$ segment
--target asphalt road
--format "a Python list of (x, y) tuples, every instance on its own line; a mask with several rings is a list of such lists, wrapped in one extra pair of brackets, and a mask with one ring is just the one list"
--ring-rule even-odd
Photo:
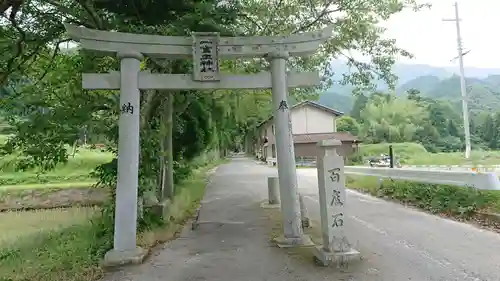
[[(349, 239), (356, 249), (361, 252), (364, 260), (375, 274), (379, 273), (384, 276), (384, 281), (397, 280), (411, 280), (422, 281), (426, 280), (461, 281), (500, 281), (500, 235), (486, 230), (480, 229), (470, 225), (438, 217), (407, 207), (348, 190), (346, 203), (349, 220), (345, 221)], [(319, 210), (316, 169), (297, 169), (299, 190), (303, 196), (311, 218), (319, 221)]]

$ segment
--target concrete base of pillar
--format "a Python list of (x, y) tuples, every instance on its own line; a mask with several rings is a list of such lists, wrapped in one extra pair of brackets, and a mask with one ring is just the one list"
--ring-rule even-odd
[(322, 247), (324, 246), (320, 246), (315, 248), (314, 255), (315, 255), (314, 260), (316, 264), (323, 266), (328, 266), (335, 263), (337, 266), (341, 266), (350, 261), (360, 258), (360, 254), (356, 249), (351, 248), (347, 251), (343, 252), (333, 252), (327, 251)]
[(268, 204), (270, 203), (266, 201), (266, 202), (261, 203), (261, 208), (268, 209), (274, 209), (279, 208), (282, 206), (279, 204)]
[(139, 247), (135, 249), (131, 250), (115, 250), (113, 249), (107, 252), (104, 257), (103, 266), (108, 267), (112, 267), (125, 265), (130, 264), (139, 264), (143, 262), (148, 253), (148, 251)]
[(316, 245), (314, 243), (308, 235), (303, 235), (302, 238), (289, 238), (282, 236), (273, 239), (273, 242), (277, 244), (277, 246), (281, 248), (302, 247), (308, 247)]
[(171, 202), (169, 199), (166, 199), (153, 205), (149, 207), (155, 215), (156, 215), (161, 217), (163, 221), (167, 221), (169, 220), (169, 216), (168, 213)]

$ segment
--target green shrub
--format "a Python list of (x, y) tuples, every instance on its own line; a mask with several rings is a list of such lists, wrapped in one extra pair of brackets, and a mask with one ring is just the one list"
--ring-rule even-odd
[(433, 213), (438, 213), (447, 214), (460, 217), (469, 217), (479, 210), (484, 210), (500, 212), (500, 191), (489, 191), (446, 185), (438, 185), (404, 181), (383, 180), (381, 185), (377, 177), (348, 177), (347, 183), (350, 188), (358, 189), (379, 197), (384, 197), (389, 198), (418, 207)]

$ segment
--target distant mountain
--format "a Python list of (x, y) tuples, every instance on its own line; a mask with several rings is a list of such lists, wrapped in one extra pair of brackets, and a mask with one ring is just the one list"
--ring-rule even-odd
[(398, 92), (405, 92), (410, 89), (418, 89), (422, 92), (427, 92), (431, 91), (434, 87), (442, 81), (439, 77), (430, 75), (424, 75), (426, 76), (421, 76), (413, 79), (403, 84), (399, 87), (398, 88)]
[[(399, 77), (396, 89), (396, 94), (403, 94), (409, 89), (418, 89), (424, 96), (441, 99), (448, 99), (459, 106), (461, 101), (459, 77), (457, 75), (458, 69), (446, 67), (437, 67), (419, 64), (404, 64), (398, 63), (393, 66), (393, 73)], [(500, 103), (500, 69), (465, 68), (465, 72), (467, 76), (466, 82), (470, 91), (469, 96), (471, 106), (471, 110), (498, 110)], [(330, 88), (319, 96), (320, 103), (346, 113), (350, 112), (353, 102), (352, 93), (353, 87), (349, 85), (343, 85), (335, 84)], [(336, 60), (331, 63), (331, 68), (334, 73), (332, 79), (337, 80), (341, 79), (343, 73), (350, 73), (348, 66), (342, 60)], [(387, 90), (387, 85), (381, 81), (377, 81), (376, 83), (379, 90), (383, 91)]]
[[(439, 67), (422, 64), (412, 64), (396, 63), (393, 67), (393, 73), (398, 76), (398, 80), (397, 87), (398, 87), (410, 81), (422, 76), (433, 76), (442, 79), (450, 78), (451, 76), (459, 74), (459, 69), (451, 67)], [(465, 67), (465, 77), (485, 79), (491, 76), (500, 76), (500, 68), (485, 68)], [(331, 69), (334, 73), (332, 77), (334, 80), (338, 80), (342, 78), (342, 74), (351, 72), (345, 61), (339, 60), (335, 60), (330, 63)], [(388, 88), (383, 81), (377, 81), (378, 88), (382, 90)], [(336, 85), (331, 89), (335, 91), (335, 88), (339, 85)], [(346, 87), (349, 88), (353, 87)]]
[(346, 114), (349, 114), (353, 105), (354, 100), (352, 96), (341, 94), (334, 92), (327, 92), (320, 95), (318, 101), (321, 104), (335, 109)]
[[(406, 83), (397, 89), (397, 93), (400, 94), (411, 88), (419, 90), (423, 96), (439, 99), (445, 99), (461, 107), (461, 99), (460, 80), (459, 76), (455, 75), (447, 79), (442, 80), (436, 77), (419, 77)], [(492, 75), (483, 79), (467, 77), (466, 80), (467, 90), (469, 102), (469, 107), (471, 111), (498, 111), (500, 107), (500, 75)]]

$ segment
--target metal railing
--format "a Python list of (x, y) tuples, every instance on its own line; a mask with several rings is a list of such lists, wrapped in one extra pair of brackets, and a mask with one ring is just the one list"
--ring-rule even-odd
[(382, 168), (358, 166), (345, 166), (345, 173), (349, 175), (368, 176), (372, 176), (382, 178), (388, 178), (398, 180), (404, 180), (411, 181), (434, 184), (445, 184), (487, 190), (500, 190), (500, 182), (498, 177), (495, 173), (487, 172), (468, 171), (466, 170), (461, 171), (453, 170), (435, 170), (412, 168)]
[[(296, 166), (300, 166), (305, 167), (303, 166), (315, 167), (316, 165), (316, 157), (296, 157)], [(277, 160), (278, 159), (269, 157), (266, 159), (266, 163), (271, 166), (276, 166), (277, 164)]]

